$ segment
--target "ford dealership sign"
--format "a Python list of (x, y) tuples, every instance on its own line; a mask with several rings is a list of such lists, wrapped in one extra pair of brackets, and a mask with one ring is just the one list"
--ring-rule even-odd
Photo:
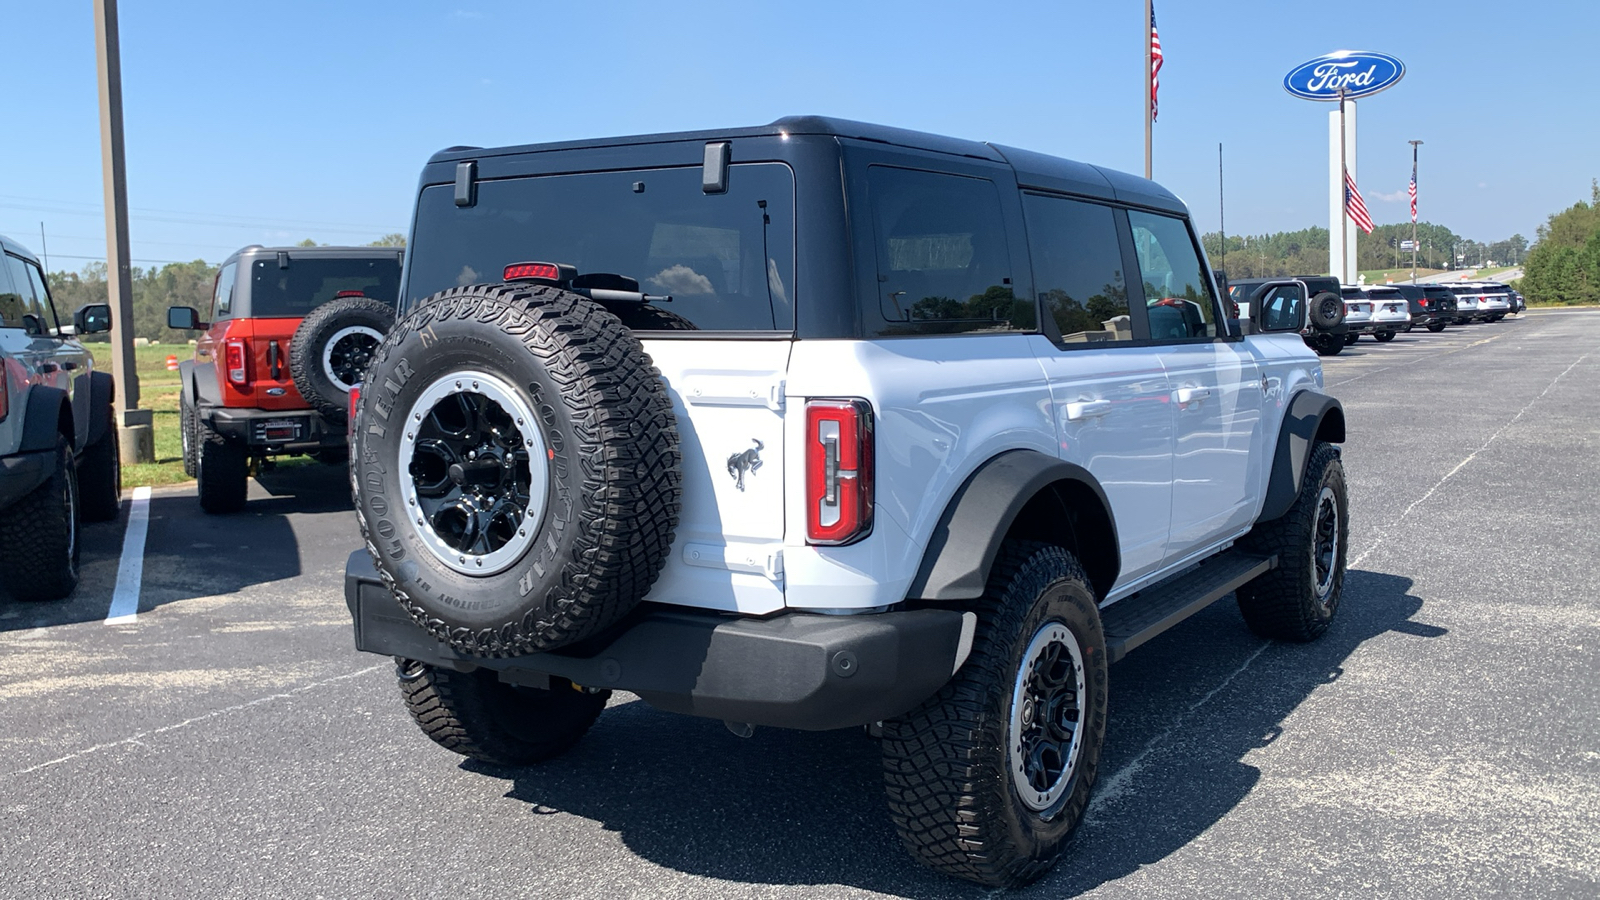
[(1383, 53), (1345, 50), (1336, 52), (1308, 61), (1293, 69), (1284, 79), (1284, 89), (1295, 96), (1315, 101), (1338, 101), (1342, 88), (1345, 99), (1354, 99), (1375, 94), (1392, 86), (1401, 80), (1405, 73), (1405, 65), (1395, 57)]

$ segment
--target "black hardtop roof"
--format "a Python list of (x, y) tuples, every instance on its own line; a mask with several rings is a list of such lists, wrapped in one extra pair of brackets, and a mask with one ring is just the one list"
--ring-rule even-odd
[(429, 164), (531, 153), (658, 143), (728, 140), (746, 137), (821, 136), (852, 139), (1010, 164), (1021, 187), (1074, 193), (1187, 214), (1183, 202), (1160, 185), (1131, 174), (1017, 148), (844, 119), (820, 116), (787, 116), (763, 126), (612, 137), (492, 148), (452, 147), (430, 157)]
[(403, 252), (404, 247), (386, 246), (318, 246), (314, 247), (286, 246), (268, 247), (260, 245), (249, 245), (231, 254), (228, 259), (265, 256), (275, 257), (280, 252), (288, 253), (291, 258), (383, 258)]

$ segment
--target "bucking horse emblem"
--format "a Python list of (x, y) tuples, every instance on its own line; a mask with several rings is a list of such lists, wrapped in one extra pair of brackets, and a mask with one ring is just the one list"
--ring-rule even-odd
[(730, 476), (736, 480), (736, 487), (741, 492), (745, 490), (745, 476), (747, 472), (752, 474), (763, 465), (758, 452), (765, 447), (761, 441), (752, 438), (753, 447), (749, 449), (730, 455), (727, 461), (727, 469)]

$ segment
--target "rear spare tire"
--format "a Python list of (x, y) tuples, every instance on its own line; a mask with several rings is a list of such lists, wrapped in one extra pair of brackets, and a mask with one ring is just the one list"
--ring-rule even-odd
[(1310, 307), (1310, 322), (1317, 329), (1332, 329), (1344, 322), (1346, 312), (1343, 300), (1338, 294), (1330, 291), (1324, 291), (1312, 296)]
[(665, 561), (677, 523), (681, 489), (679, 438), (666, 388), (635, 336), (612, 314), (591, 300), (556, 288), (507, 284), (460, 287), (431, 296), (398, 323), (382, 342), (360, 397), (351, 455), (358, 520), (377, 569), (399, 603), (428, 632), (461, 652), (482, 656), (504, 656), (554, 649), (594, 635), (620, 620), (647, 593)]
[(305, 400), (325, 416), (340, 423), (346, 421), (349, 389), (361, 380), (376, 348), (394, 322), (394, 313), (387, 304), (364, 296), (334, 299), (318, 307), (304, 318), (290, 341), (289, 354), (290, 370), (295, 386)]

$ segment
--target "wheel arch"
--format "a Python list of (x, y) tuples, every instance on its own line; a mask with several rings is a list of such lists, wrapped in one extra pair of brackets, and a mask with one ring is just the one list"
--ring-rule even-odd
[(77, 448), (76, 434), (70, 399), (65, 391), (51, 386), (35, 385), (29, 391), (24, 403), (25, 421), (20, 452), (54, 450), (57, 436), (64, 436), (76, 452)]
[(1342, 443), (1346, 440), (1346, 423), (1342, 406), (1338, 400), (1319, 391), (1307, 389), (1299, 392), (1290, 400), (1279, 434), (1262, 510), (1256, 521), (1270, 521), (1281, 516), (1289, 509), (1299, 492), (1313, 448), (1317, 442)]
[(82, 447), (86, 448), (96, 444), (103, 439), (111, 423), (111, 416), (97, 414), (101, 410), (114, 410), (115, 394), (115, 380), (111, 374), (103, 372), (94, 372), (89, 374), (87, 387), (90, 400), (88, 410), (87, 437)]
[(1107, 595), (1120, 572), (1120, 549), (1110, 505), (1097, 479), (1083, 467), (1031, 450), (1013, 450), (991, 458), (970, 475), (948, 503), (930, 539), (917, 572), (908, 589), (908, 597), (931, 600), (970, 600), (981, 596), (1001, 546), (1008, 538), (1037, 540), (1064, 546), (1078, 556), (1099, 598)]

